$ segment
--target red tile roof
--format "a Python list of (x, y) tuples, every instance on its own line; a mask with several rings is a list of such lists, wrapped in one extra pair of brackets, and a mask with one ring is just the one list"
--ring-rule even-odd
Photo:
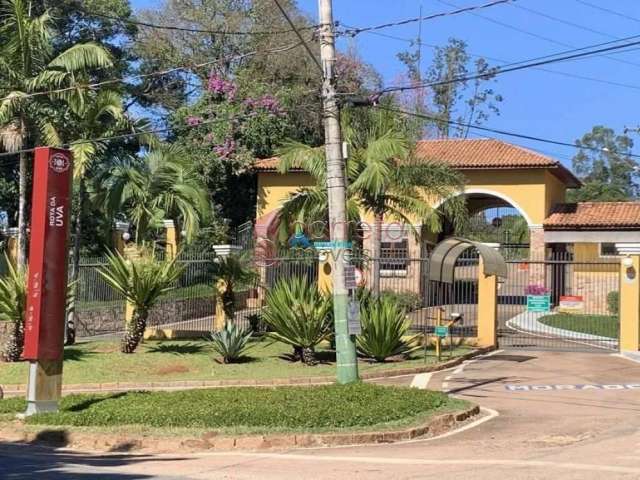
[(556, 205), (549, 217), (543, 223), (545, 230), (573, 230), (577, 229), (598, 230), (640, 230), (640, 202), (581, 202), (577, 203), (568, 203)]
[[(571, 187), (579, 186), (580, 182), (572, 173), (557, 160), (519, 146), (493, 139), (443, 139), (441, 140), (424, 140), (417, 142), (415, 153), (418, 159), (444, 162), (456, 169), (464, 170), (471, 169), (506, 169), (529, 168), (544, 168), (551, 169), (553, 173)], [(254, 168), (258, 171), (276, 171), (278, 164), (278, 157), (255, 161)]]

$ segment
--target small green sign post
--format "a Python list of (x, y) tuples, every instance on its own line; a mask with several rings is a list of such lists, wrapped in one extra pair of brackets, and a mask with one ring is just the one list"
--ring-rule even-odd
[(527, 312), (549, 312), (551, 309), (551, 302), (550, 295), (527, 295)]
[(449, 332), (449, 327), (447, 326), (436, 326), (434, 330), (435, 336), (439, 338), (445, 338), (448, 336)]

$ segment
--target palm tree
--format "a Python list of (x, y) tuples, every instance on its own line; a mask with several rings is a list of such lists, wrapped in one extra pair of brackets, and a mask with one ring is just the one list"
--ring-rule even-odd
[(0, 69), (3, 80), (0, 94), (3, 98), (0, 102), (0, 145), (9, 152), (19, 152), (19, 197), (18, 220), (19, 233), (18, 264), (23, 265), (26, 259), (26, 197), (27, 193), (28, 159), (25, 149), (37, 143), (38, 137), (49, 140), (54, 129), (46, 108), (54, 104), (58, 109), (61, 102), (65, 102), (74, 97), (80, 101), (85, 93), (79, 83), (87, 69), (112, 67), (113, 63), (110, 54), (102, 47), (92, 43), (77, 44), (54, 57), (50, 29), (51, 18), (47, 12), (37, 17), (31, 17), (29, 5), (24, 0), (0, 0)]
[[(74, 158), (74, 169), (73, 176), (77, 192), (77, 210), (75, 214), (74, 237), (72, 248), (71, 277), (72, 283), (77, 282), (79, 275), (79, 268), (82, 233), (82, 221), (88, 198), (87, 191), (87, 182), (92, 179), (94, 168), (99, 160), (103, 158), (107, 151), (108, 145), (106, 141), (100, 139), (116, 133), (127, 131), (143, 131), (147, 126), (147, 122), (143, 120), (132, 121), (125, 115), (120, 94), (112, 90), (102, 90), (97, 93), (90, 93), (84, 98), (72, 97), (68, 101), (71, 128), (49, 129), (49, 142), (54, 145), (63, 145), (63, 136), (73, 141), (68, 142)], [(72, 344), (75, 337), (73, 330), (75, 323), (72, 318), (75, 313), (75, 305), (71, 305), (69, 312), (70, 319), (67, 323), (67, 344)], [(149, 142), (155, 141), (152, 137), (139, 135), (138, 140)]]
[(149, 313), (160, 297), (172, 289), (183, 272), (183, 268), (177, 265), (176, 259), (161, 261), (157, 261), (152, 254), (144, 253), (138, 258), (129, 261), (118, 253), (108, 255), (107, 265), (99, 269), (99, 273), (109, 285), (122, 294), (133, 306), (133, 316), (126, 326), (126, 331), (121, 343), (121, 353), (133, 353), (137, 347), (144, 334)]
[(255, 287), (255, 283), (259, 276), (255, 269), (252, 267), (250, 258), (245, 254), (234, 254), (218, 257), (214, 264), (214, 278), (221, 288), (218, 294), (219, 299), (222, 303), (223, 310), (227, 321), (233, 321), (235, 317), (235, 294), (238, 290)]
[[(347, 162), (347, 175), (349, 184), (347, 190), (347, 210), (349, 219), (354, 226), (362, 213), (373, 215), (374, 223), (371, 233), (372, 241), (373, 293), (379, 293), (381, 249), (382, 225), (385, 219), (403, 222), (417, 237), (420, 233), (412, 226), (415, 218), (433, 233), (441, 230), (443, 217), (452, 218), (455, 224), (462, 224), (467, 217), (463, 198), (454, 196), (465, 187), (462, 175), (442, 163), (417, 160), (414, 156), (411, 143), (398, 117), (386, 111), (374, 110), (365, 117), (355, 118), (346, 113), (344, 126), (345, 140), (350, 147)], [(281, 211), (283, 228), (287, 228), (292, 222), (301, 221), (308, 222), (327, 218), (325, 159), (322, 150), (291, 142), (281, 149), (280, 170), (284, 172), (293, 167), (302, 167), (316, 179), (316, 186), (300, 188), (284, 204)], [(432, 207), (432, 201), (449, 198), (439, 209)]]
[(163, 146), (148, 153), (142, 157), (128, 158), (102, 171), (100, 182), (102, 190), (99, 200), (105, 205), (106, 212), (114, 217), (123, 215), (134, 223), (136, 244), (142, 242), (154, 228), (160, 228), (164, 219), (173, 219), (186, 233), (186, 240), (190, 241), (197, 232), (202, 222), (210, 213), (210, 206), (208, 201), (206, 188), (197, 174), (193, 165), (184, 152), (176, 146)]

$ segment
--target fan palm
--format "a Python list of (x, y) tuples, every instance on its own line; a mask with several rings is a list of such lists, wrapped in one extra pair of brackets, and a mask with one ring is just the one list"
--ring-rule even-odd
[[(373, 266), (373, 292), (379, 293), (380, 273), (379, 260), (381, 253), (382, 224), (385, 219), (399, 221), (412, 230), (416, 236), (420, 234), (413, 226), (415, 218), (433, 233), (441, 231), (443, 215), (454, 220), (454, 224), (462, 224), (467, 217), (463, 198), (453, 196), (464, 188), (463, 176), (442, 163), (415, 160), (411, 143), (397, 117), (386, 111), (374, 110), (367, 117), (358, 119), (345, 115), (345, 124), (343, 128), (350, 152), (346, 165), (348, 182), (347, 195), (347, 209), (350, 225), (355, 225), (362, 213), (372, 215), (375, 221), (371, 231)], [(328, 209), (326, 189), (326, 164), (323, 150), (291, 142), (285, 145), (280, 152), (280, 170), (284, 172), (294, 167), (302, 168), (310, 173), (316, 180), (316, 186), (300, 188), (285, 201), (281, 213), (283, 219), (282, 228), (287, 228), (292, 222), (303, 222), (308, 224), (313, 221), (326, 219)], [(431, 202), (450, 197), (439, 209), (434, 208)]]
[(7, 152), (19, 152), (19, 196), (18, 219), (19, 235), (18, 264), (23, 265), (26, 258), (26, 203), (28, 170), (27, 155), (22, 150), (36, 143), (39, 137), (50, 144), (55, 130), (46, 109), (54, 104), (57, 110), (61, 103), (75, 98), (80, 103), (85, 94), (79, 82), (88, 69), (112, 67), (113, 63), (108, 51), (95, 43), (76, 44), (54, 57), (51, 34), (49, 28), (52, 19), (47, 12), (39, 16), (32, 16), (26, 0), (0, 0), (0, 68), (3, 78), (0, 94), (3, 98), (0, 102), (0, 144)]
[(190, 241), (197, 232), (203, 220), (209, 215), (210, 211), (206, 188), (185, 153), (176, 146), (163, 146), (148, 153), (142, 157), (128, 158), (104, 170), (100, 177), (102, 191), (99, 198), (104, 205), (107, 213), (114, 217), (122, 214), (133, 222), (135, 229), (135, 241), (139, 243), (145, 239), (152, 229), (161, 227), (163, 219), (173, 219), (186, 233), (186, 240)]
[(251, 260), (246, 253), (244, 254), (234, 254), (217, 258), (214, 264), (214, 277), (216, 281), (221, 287), (218, 295), (222, 305), (227, 321), (233, 321), (235, 317), (235, 293), (241, 289), (254, 288), (256, 280), (260, 277), (251, 264)]
[(152, 255), (144, 253), (137, 259), (128, 260), (118, 253), (108, 255), (107, 265), (98, 269), (99, 273), (109, 285), (122, 294), (133, 306), (133, 317), (127, 322), (125, 334), (121, 342), (121, 352), (133, 354), (144, 334), (149, 313), (151, 309), (162, 295), (174, 288), (176, 282), (183, 272), (183, 268), (177, 265), (176, 259), (161, 261), (157, 261)]

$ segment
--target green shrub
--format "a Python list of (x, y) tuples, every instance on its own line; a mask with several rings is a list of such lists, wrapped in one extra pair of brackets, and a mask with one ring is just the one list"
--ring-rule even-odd
[(608, 310), (611, 315), (619, 315), (619, 291), (610, 291), (607, 296), (607, 304)]
[(315, 364), (315, 347), (322, 341), (329, 338), (331, 333), (332, 317), (332, 305), (331, 298), (318, 291), (317, 283), (308, 283), (307, 278), (303, 277), (292, 277), (280, 281), (271, 289), (266, 298), (266, 304), (262, 317), (270, 331), (267, 335), (276, 340), (291, 345), (294, 349), (294, 357), (307, 364)]
[(406, 340), (402, 337), (407, 335), (411, 323), (406, 317), (406, 312), (403, 307), (397, 304), (389, 297), (368, 298), (361, 302), (360, 312), (362, 329), (362, 333), (357, 336), (357, 347), (360, 353), (379, 362), (384, 362), (387, 358), (398, 355), (406, 355), (415, 349), (415, 341), (416, 337)]
[(20, 360), (24, 345), (24, 330), (25, 312), (27, 296), (27, 275), (25, 270), (14, 267), (11, 261), (5, 257), (7, 268), (7, 273), (5, 277), (0, 279), (0, 321), (5, 321), (11, 324), (6, 344), (3, 346), (2, 355), (3, 360), (9, 362), (16, 362)]
[(407, 313), (421, 308), (422, 304), (422, 297), (418, 293), (407, 291), (396, 292), (396, 291), (387, 290), (381, 292), (381, 297), (387, 298), (400, 307)]
[(241, 329), (231, 321), (226, 321), (224, 328), (220, 331), (211, 333), (212, 349), (222, 357), (224, 364), (232, 363), (240, 358), (247, 347), (252, 334), (251, 329)]

